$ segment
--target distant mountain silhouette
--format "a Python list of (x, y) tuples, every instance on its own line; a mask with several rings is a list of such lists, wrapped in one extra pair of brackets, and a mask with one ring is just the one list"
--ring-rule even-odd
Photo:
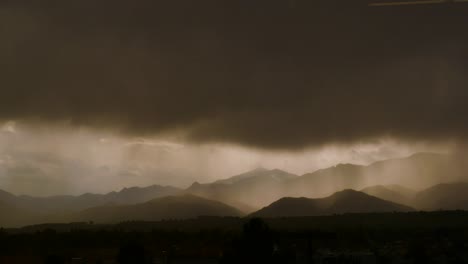
[(111, 192), (104, 195), (85, 194), (78, 197), (83, 200), (95, 198), (98, 200), (100, 199), (106, 202), (110, 202), (122, 204), (130, 204), (146, 202), (146, 201), (160, 197), (178, 194), (182, 192), (182, 190), (171, 186), (152, 185), (147, 187), (136, 187), (124, 188), (118, 192)]
[[(343, 189), (352, 189), (359, 190), (369, 186), (378, 185), (385, 185), (393, 195), (388, 193), (380, 198), (388, 198), (393, 197), (391, 201), (400, 202), (407, 201), (398, 195), (410, 197), (413, 189), (419, 189), (443, 182), (447, 182), (460, 179), (459, 166), (456, 159), (449, 155), (430, 153), (418, 153), (408, 157), (381, 161), (369, 165), (339, 164), (335, 166), (298, 176), (279, 170), (273, 170), (259, 169), (208, 184), (195, 183), (185, 191), (189, 193), (221, 201), (241, 209), (246, 212), (263, 207), (283, 197), (303, 197), (314, 198), (326, 196)], [(406, 187), (397, 188), (396, 184)], [(380, 193), (374, 193), (378, 198)]]
[(186, 219), (195, 218), (199, 216), (242, 216), (243, 214), (237, 209), (217, 201), (210, 200), (192, 195), (183, 195), (179, 196), (169, 196), (155, 199), (142, 203), (131, 205), (109, 205), (96, 207), (87, 209), (68, 217), (70, 217), (69, 221), (92, 221), (100, 223), (112, 223), (124, 221), (138, 220), (147, 221), (154, 221), (164, 219)]
[(270, 170), (262, 168), (257, 168), (257, 169), (244, 173), (225, 179), (215, 181), (213, 184), (236, 184), (246, 182), (259, 181), (267, 179), (277, 180), (281, 180), (290, 179), (298, 176), (281, 170), (277, 169)]
[(459, 156), (433, 153), (417, 153), (408, 157), (379, 161), (368, 166), (366, 173), (370, 175), (371, 180), (377, 185), (392, 185), (396, 184), (407, 188), (416, 189), (426, 188), (444, 182), (451, 182), (458, 181), (466, 176), (459, 167), (464, 165)]
[(468, 183), (464, 182), (460, 182), (454, 183), (439, 184), (424, 190), (420, 192), (414, 197), (413, 204), (415, 206), (419, 209), (432, 211), (433, 210), (468, 210)]
[(412, 190), (398, 185), (380, 186), (382, 185), (368, 187), (361, 190), (363, 192), (377, 197), (383, 199), (394, 202), (411, 206), (419, 210), (429, 211), (444, 210), (468, 210), (468, 183), (464, 182), (456, 182), (454, 183), (446, 183), (438, 184), (418, 192)]
[(361, 192), (377, 197), (381, 199), (401, 204), (408, 205), (412, 203), (412, 200), (416, 193), (416, 191), (410, 189), (399, 185), (385, 185), (387, 186), (379, 185), (368, 187), (361, 190)]
[(2, 201), (0, 201), (0, 227), (4, 226), (5, 227), (16, 227), (33, 224), (36, 224), (40, 222), (40, 215), (20, 209), (12, 205)]
[(0, 201), (2, 202), (11, 203), (9, 204), (14, 203), (17, 198), (16, 196), (8, 192), (1, 190), (0, 191)]
[(301, 197), (299, 196), (310, 197), (321, 197), (343, 189), (358, 189), (366, 180), (365, 170), (366, 166), (355, 165), (351, 164), (339, 164), (329, 168), (318, 170), (312, 173), (305, 174), (293, 180), (287, 182), (284, 187), (285, 192), (284, 196)]
[(15, 196), (4, 191), (0, 191), (0, 200), (20, 209), (44, 214), (70, 212), (81, 210), (88, 208), (110, 203), (125, 204), (131, 204), (144, 202), (156, 198), (165, 196), (178, 194), (182, 192), (182, 190), (171, 186), (164, 186), (155, 185), (147, 187), (139, 187), (125, 188), (118, 192), (112, 192), (105, 194), (91, 194), (89, 193), (78, 196), (57, 196), (43, 197), (19, 196)]
[(284, 184), (288, 180), (294, 179), (298, 176), (281, 170), (276, 170), (257, 169), (222, 180), (207, 184), (203, 184), (195, 183), (185, 191), (189, 193), (200, 196), (221, 201), (234, 206), (242, 210), (247, 212), (255, 210), (268, 203), (282, 197)]
[(412, 198), (416, 195), (417, 191), (413, 189), (405, 187), (401, 185), (395, 184), (391, 184), (393, 185), (385, 185), (384, 187), (394, 192), (398, 193), (403, 196)]
[[(344, 212), (370, 212), (389, 208), (389, 206), (376, 206), (368, 201), (379, 198), (384, 202), (391, 202), (408, 205), (419, 210), (460, 209), (468, 209), (468, 183), (462, 183), (464, 170), (464, 162), (449, 155), (426, 153), (418, 153), (406, 158), (381, 161), (366, 166), (349, 164), (342, 164), (299, 176), (280, 170), (258, 169), (228, 178), (205, 184), (195, 183), (185, 190), (173, 187), (155, 185), (143, 188), (137, 187), (125, 188), (118, 192), (112, 192), (105, 194), (85, 194), (78, 196), (59, 196), (43, 197), (19, 196), (0, 190), (0, 215), (6, 215), (0, 221), (0, 225), (15, 226), (48, 222), (65, 222), (95, 217), (107, 221), (120, 221), (125, 213), (142, 212), (153, 208), (145, 202), (163, 197), (176, 195), (178, 200), (182, 194), (200, 196), (189, 200), (199, 201), (203, 198), (220, 202), (237, 211), (227, 215), (239, 215), (237, 208), (246, 213), (251, 213), (270, 204), (267, 208), (276, 204), (291, 203), (291, 213), (325, 214)], [(338, 199), (339, 193), (323, 199), (307, 199), (327, 196), (344, 189), (363, 190), (359, 195), (350, 196), (348, 201)], [(155, 207), (162, 216), (190, 216), (192, 211), (186, 203), (173, 203), (186, 206), (186, 215), (169, 212), (165, 214), (161, 204)], [(362, 205), (369, 203), (370, 207), (360, 208), (356, 201), (363, 201)], [(433, 186), (418, 193), (412, 190), (425, 188)], [(338, 202), (329, 207), (327, 201)], [(142, 213), (143, 219), (153, 219)], [(295, 199), (282, 197), (308, 197)], [(309, 206), (302, 212), (304, 204)], [(297, 209), (292, 205), (298, 203)], [(439, 183), (459, 182), (448, 184)]]
[(24, 210), (22, 210), (15, 205), (16, 197), (12, 194), (2, 190), (0, 190), (0, 226), (18, 226), (31, 223), (26, 220), (33, 218), (32, 214)]
[(302, 198), (283, 198), (260, 210), (252, 214), (253, 217), (283, 217), (306, 216), (330, 215), (334, 214), (353, 213), (384, 212), (391, 212), (395, 211), (399, 212), (414, 211), (413, 208), (399, 204), (383, 200), (373, 196), (368, 195), (364, 193), (349, 189), (338, 192), (328, 197), (316, 199)]
[(449, 182), (461, 178), (458, 161), (453, 157), (449, 155), (430, 153), (418, 153), (405, 158), (393, 159), (376, 162), (367, 166), (348, 164), (342, 164), (303, 175), (286, 183), (284, 196), (303, 197), (318, 197), (330, 194), (338, 190), (347, 189), (360, 189), (374, 185), (390, 185), (397, 184), (411, 188), (421, 188), (434, 185), (443, 182)]

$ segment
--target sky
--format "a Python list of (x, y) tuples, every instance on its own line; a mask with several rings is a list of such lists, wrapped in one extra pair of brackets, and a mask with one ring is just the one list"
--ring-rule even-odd
[(398, 6), (369, 6), (369, 1), (314, 0), (202, 1), (177, 0), (166, 1), (17, 0), (0, 2), (0, 188), (19, 193), (46, 195), (65, 193), (103, 192), (134, 185), (165, 184), (188, 186), (194, 181), (203, 182), (225, 177), (258, 167), (279, 168), (300, 174), (340, 163), (368, 164), (372, 161), (402, 156), (421, 151), (446, 151), (464, 145), (468, 136), (467, 75), (468, 65), (468, 3), (456, 3)]

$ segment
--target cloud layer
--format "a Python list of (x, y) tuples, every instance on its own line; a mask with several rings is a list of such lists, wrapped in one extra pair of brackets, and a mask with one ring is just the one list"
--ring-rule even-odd
[(186, 188), (196, 181), (204, 183), (222, 179), (260, 167), (285, 170), (299, 175), (335, 165), (339, 163), (368, 164), (376, 161), (407, 156), (415, 152), (428, 151), (446, 152), (452, 150), (450, 145), (433, 146), (419, 144), (407, 144), (391, 141), (382, 141), (369, 144), (357, 144), (350, 146), (331, 146), (303, 151), (273, 151), (252, 150), (248, 148), (222, 144), (182, 144), (172, 143), (156, 138), (138, 138), (122, 137), (116, 134), (93, 130), (52, 127), (39, 128), (11, 122), (0, 125), (0, 189), (19, 194), (37, 195), (78, 194), (89, 192), (104, 193), (131, 186), (170, 185)]
[(387, 136), (398, 138), (424, 140), (466, 139), (468, 135), (468, 106), (466, 102), (468, 98), (468, 31), (468, 3), (396, 7), (368, 7), (366, 1), (303, 0), (291, 1), (266, 0), (252, 1), (177, 0), (173, 1), (98, 1), (84, 0), (51, 1), (3, 1), (0, 6), (0, 120), (27, 120), (42, 123), (67, 122), (72, 125), (109, 128), (134, 135), (175, 134), (193, 142), (228, 142), (270, 149), (293, 149), (338, 142), (347, 143)]

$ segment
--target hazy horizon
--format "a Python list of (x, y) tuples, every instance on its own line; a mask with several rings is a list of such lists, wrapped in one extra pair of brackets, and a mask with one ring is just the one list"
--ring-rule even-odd
[(377, 161), (410, 156), (415, 153), (424, 152), (449, 153), (456, 150), (457, 145), (453, 143), (412, 143), (404, 143), (389, 139), (351, 144), (333, 144), (301, 150), (282, 150), (270, 151), (229, 144), (196, 144), (155, 137), (149, 138), (125, 136), (100, 130), (85, 128), (76, 129), (69, 127), (37, 127), (9, 121), (0, 126), (0, 189), (17, 194), (40, 196), (91, 193), (105, 193), (135, 186), (166, 185), (182, 188), (186, 188), (194, 182), (207, 183), (226, 178), (258, 168), (278, 169), (299, 175), (345, 163), (360, 165), (368, 165)]

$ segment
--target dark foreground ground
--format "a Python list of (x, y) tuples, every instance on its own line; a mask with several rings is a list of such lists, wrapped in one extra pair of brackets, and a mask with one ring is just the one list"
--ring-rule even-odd
[(262, 219), (202, 217), (192, 220), (171, 220), (156, 222), (128, 222), (115, 225), (100, 225), (91, 223), (49, 224), (25, 227), (20, 229), (0, 229), (0, 263), (130, 263), (134, 264), (145, 263), (468, 263), (468, 212), (453, 211), (451, 212), (413, 213), (358, 214), (313, 217)]

